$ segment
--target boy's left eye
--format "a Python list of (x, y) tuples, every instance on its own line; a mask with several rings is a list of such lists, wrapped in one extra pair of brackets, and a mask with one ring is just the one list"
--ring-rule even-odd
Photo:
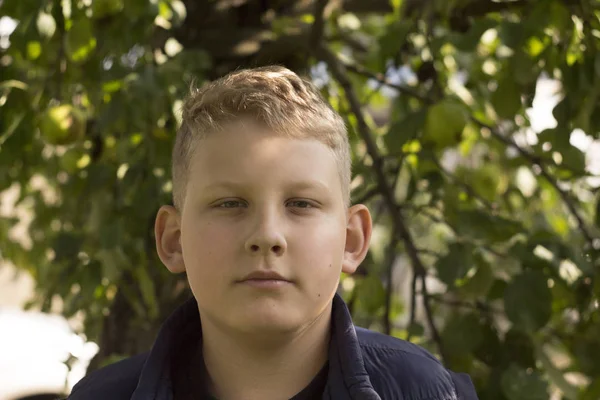
[(288, 205), (297, 208), (311, 208), (313, 207), (311, 203), (307, 201), (301, 200), (296, 200), (288, 202)]

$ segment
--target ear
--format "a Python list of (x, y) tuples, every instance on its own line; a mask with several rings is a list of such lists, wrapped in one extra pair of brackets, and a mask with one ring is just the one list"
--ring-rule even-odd
[(360, 264), (365, 258), (369, 249), (370, 241), (372, 230), (372, 221), (368, 208), (362, 204), (358, 204), (349, 208), (347, 214), (347, 218), (346, 239), (344, 257), (342, 265), (342, 271), (349, 274), (354, 273)]
[(155, 222), (155, 234), (156, 246), (159, 257), (168, 270), (173, 273), (180, 273), (185, 271), (185, 267), (184, 263), (180, 238), (181, 234), (180, 217), (179, 213), (175, 207), (171, 206), (162, 206), (159, 210)]

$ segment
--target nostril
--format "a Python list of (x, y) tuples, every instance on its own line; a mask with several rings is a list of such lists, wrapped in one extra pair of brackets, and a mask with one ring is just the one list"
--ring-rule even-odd
[(280, 253), (281, 251), (281, 246), (280, 246), (276, 245), (278, 246), (273, 246), (272, 249), (274, 253)]
[(255, 245), (252, 245), (251, 248), (252, 251), (257, 251), (259, 250), (259, 246)]

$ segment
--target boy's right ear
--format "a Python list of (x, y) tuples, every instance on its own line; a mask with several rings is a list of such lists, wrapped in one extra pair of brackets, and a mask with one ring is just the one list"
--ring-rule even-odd
[(155, 238), (157, 251), (160, 259), (170, 272), (175, 273), (180, 273), (185, 271), (185, 266), (183, 258), (181, 243), (181, 230), (180, 217), (179, 213), (175, 207), (165, 205), (160, 208), (157, 214), (155, 222)]

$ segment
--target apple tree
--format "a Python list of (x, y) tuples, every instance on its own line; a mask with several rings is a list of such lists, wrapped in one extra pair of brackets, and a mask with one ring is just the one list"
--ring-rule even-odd
[(370, 254), (355, 276), (342, 276), (340, 287), (357, 324), (426, 346), (451, 369), (471, 374), (482, 400), (548, 399), (552, 394), (573, 400), (600, 399), (600, 284), (599, 267), (600, 233), (599, 179), (600, 169), (600, 2), (596, 0), (429, 1), (409, 0), (284, 1), (102, 0), (1, 0), (0, 33), (0, 188), (4, 198), (15, 197), (13, 210), (0, 219), (1, 256), (34, 277), (37, 287), (31, 305), (85, 319), (84, 334), (102, 348), (92, 368), (148, 349), (162, 320), (189, 295), (184, 276), (170, 276), (155, 255), (152, 226), (159, 205), (171, 202), (170, 151), (180, 118), (179, 109), (192, 81), (201, 84), (241, 67), (280, 63), (312, 79), (348, 125), (353, 155), (353, 201), (367, 204), (374, 215), (375, 230)]

